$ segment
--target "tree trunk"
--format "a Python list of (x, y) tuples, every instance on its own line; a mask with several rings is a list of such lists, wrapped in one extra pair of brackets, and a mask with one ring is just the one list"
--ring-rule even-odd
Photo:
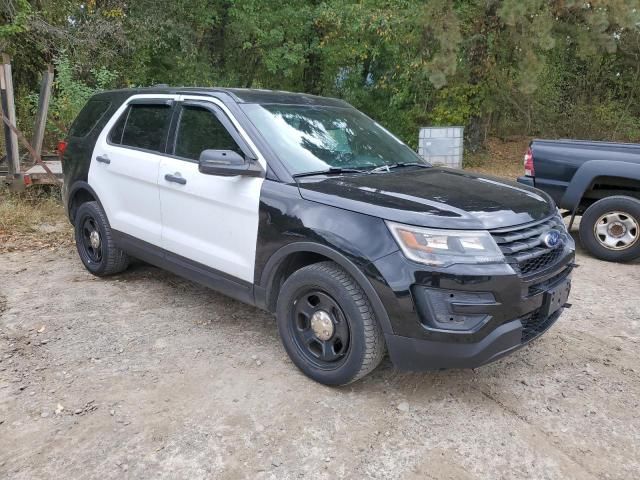
[(317, 94), (321, 94), (321, 81), (323, 68), (321, 52), (314, 46), (322, 37), (323, 33), (314, 22), (312, 26), (309, 30), (308, 50), (305, 56), (305, 65), (303, 73), (303, 85), (305, 93)]
[(474, 153), (482, 150), (484, 146), (485, 134), (484, 122), (482, 117), (478, 116), (473, 116), (470, 120), (468, 125), (464, 132), (465, 148), (468, 152)]

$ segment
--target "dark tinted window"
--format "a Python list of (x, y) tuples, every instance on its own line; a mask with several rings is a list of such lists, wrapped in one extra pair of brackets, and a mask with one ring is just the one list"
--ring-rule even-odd
[(69, 135), (75, 137), (84, 137), (92, 130), (110, 106), (110, 102), (101, 100), (89, 100), (87, 103), (78, 115), (70, 128)]
[(232, 150), (237, 152), (242, 155), (243, 153), (225, 127), (216, 117), (213, 113), (206, 109), (199, 107), (184, 107), (181, 116), (176, 140), (175, 151), (175, 155), (186, 158), (197, 160), (203, 150), (209, 149), (228, 150)]
[(113, 143), (118, 145), (122, 143), (122, 135), (124, 130), (124, 126), (128, 117), (129, 111), (128, 107), (118, 120), (112, 129), (109, 134), (109, 141)]
[[(155, 151), (164, 152), (166, 137), (166, 132), (170, 117), (171, 111), (171, 107), (167, 105), (134, 104), (129, 107), (129, 113), (125, 115), (125, 120), (121, 119), (115, 127), (111, 134), (111, 138), (114, 143), (120, 143), (124, 146), (146, 149)], [(120, 121), (124, 121), (124, 129), (121, 135), (121, 142), (118, 141), (118, 130)]]

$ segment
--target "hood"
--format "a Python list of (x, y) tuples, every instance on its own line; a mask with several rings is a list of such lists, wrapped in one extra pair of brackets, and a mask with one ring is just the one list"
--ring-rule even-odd
[(444, 168), (416, 168), (406, 167), (386, 173), (302, 177), (297, 180), (301, 195), (305, 199), (406, 224), (437, 228), (460, 229), (490, 229), (514, 226), (546, 218), (556, 210), (549, 196), (538, 190), (511, 181)]

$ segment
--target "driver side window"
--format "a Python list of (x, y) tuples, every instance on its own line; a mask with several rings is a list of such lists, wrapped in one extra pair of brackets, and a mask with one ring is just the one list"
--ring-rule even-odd
[(224, 126), (216, 117), (212, 112), (202, 107), (194, 106), (183, 106), (177, 130), (174, 152), (174, 155), (193, 160), (198, 160), (202, 151), (209, 149), (224, 150), (232, 150), (243, 156), (242, 151)]

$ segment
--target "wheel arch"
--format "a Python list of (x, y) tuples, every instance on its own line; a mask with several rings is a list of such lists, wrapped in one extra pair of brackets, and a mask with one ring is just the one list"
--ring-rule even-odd
[(570, 226), (571, 226), (585, 195), (589, 190), (598, 178), (620, 179), (626, 182), (630, 180), (638, 183), (640, 186), (640, 164), (635, 164), (627, 162), (602, 160), (593, 160), (584, 163), (576, 172), (561, 199), (558, 206), (571, 212)]
[(384, 333), (392, 333), (391, 324), (385, 308), (376, 291), (367, 277), (356, 264), (340, 252), (328, 246), (310, 242), (297, 242), (282, 247), (271, 256), (265, 265), (260, 276), (259, 284), (256, 288), (256, 303), (269, 311), (274, 312), (280, 288), (286, 279), (295, 271), (305, 266), (323, 261), (333, 261), (348, 272), (358, 283), (368, 296), (377, 318)]
[(78, 209), (82, 204), (91, 201), (97, 201), (102, 209), (102, 205), (98, 196), (92, 187), (86, 181), (76, 181), (71, 187), (69, 191), (67, 206), (67, 214), (71, 223), (73, 223)]
[(598, 178), (617, 178), (623, 180), (628, 180), (637, 181), (640, 185), (640, 164), (635, 164), (626, 162), (599, 160), (592, 160), (584, 163), (576, 172), (561, 199), (559, 206), (567, 209), (573, 212), (579, 205), (584, 195)]

